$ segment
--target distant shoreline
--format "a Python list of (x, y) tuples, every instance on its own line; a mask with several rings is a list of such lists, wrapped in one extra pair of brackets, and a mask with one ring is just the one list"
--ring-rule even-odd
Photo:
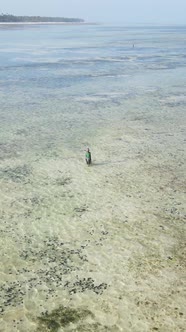
[(0, 25), (30, 25), (98, 25), (98, 23), (90, 22), (0, 22)]

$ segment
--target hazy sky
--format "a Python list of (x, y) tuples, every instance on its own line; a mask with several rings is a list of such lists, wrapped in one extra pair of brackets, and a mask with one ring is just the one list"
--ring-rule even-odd
[(11, 13), (15, 15), (29, 15), (52, 16), (77, 17), (82, 18), (88, 21), (111, 23), (156, 23), (167, 24), (171, 23), (175, 24), (186, 24), (186, 0), (0, 0), (0, 12), (7, 13)]

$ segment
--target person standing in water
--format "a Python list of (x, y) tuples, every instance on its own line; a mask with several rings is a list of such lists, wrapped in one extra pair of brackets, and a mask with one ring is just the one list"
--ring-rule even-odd
[(90, 165), (91, 163), (91, 153), (89, 149), (90, 148), (87, 148), (85, 156), (85, 158), (87, 165)]

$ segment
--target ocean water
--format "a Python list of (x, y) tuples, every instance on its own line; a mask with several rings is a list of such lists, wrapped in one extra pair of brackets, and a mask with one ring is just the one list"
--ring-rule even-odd
[[(182, 259), (182, 249), (183, 222), (185, 217), (184, 202), (184, 163), (186, 88), (186, 26), (127, 27), (98, 25), (94, 26), (25, 26), (0, 26), (0, 246), (1, 254), (0, 277), (0, 332), (27, 331), (149, 331), (156, 329), (163, 331), (184, 331), (183, 315), (184, 301), (181, 294), (175, 299), (170, 290), (172, 286), (182, 288), (177, 279), (182, 279), (182, 262), (177, 273), (176, 266)], [(91, 148), (93, 163), (91, 167), (85, 166), (84, 155), (87, 146)], [(176, 265), (163, 265), (164, 260), (168, 264), (172, 261)], [(162, 236), (162, 227), (167, 231)], [(169, 297), (169, 308), (165, 299)]]

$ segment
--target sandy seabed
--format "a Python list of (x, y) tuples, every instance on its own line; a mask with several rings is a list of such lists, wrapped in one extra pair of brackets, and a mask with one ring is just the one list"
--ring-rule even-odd
[[(104, 113), (97, 118), (97, 130), (89, 130), (89, 138), (86, 134), (74, 133), (69, 123), (68, 135), (73, 142), (73, 151), (68, 144), (63, 145), (61, 137), (52, 134), (62, 120), (62, 115), (56, 114), (49, 120), (51, 131), (47, 131), (45, 127), (39, 131), (38, 113), (30, 122), (24, 118), (24, 126), (12, 125), (11, 141), (1, 134), (0, 203), (1, 234), (0, 241), (1, 257), (0, 280), (0, 309), (1, 313), (0, 332), (93, 331), (136, 331), (157, 331), (168, 332), (185, 331), (185, 309), (186, 305), (184, 289), (185, 257), (185, 232), (186, 214), (184, 207), (185, 182), (184, 177), (184, 116), (181, 112), (184, 100), (172, 97), (160, 101), (156, 111), (138, 97), (138, 112), (130, 106), (131, 101), (124, 102), (119, 107), (130, 111), (117, 113), (117, 105), (112, 114), (112, 123), (105, 120)], [(89, 168), (84, 162), (84, 150), (88, 144), (91, 148), (93, 161)], [(180, 113), (175, 109), (166, 106), (181, 102)], [(91, 118), (85, 117), (85, 128), (91, 122)]]

